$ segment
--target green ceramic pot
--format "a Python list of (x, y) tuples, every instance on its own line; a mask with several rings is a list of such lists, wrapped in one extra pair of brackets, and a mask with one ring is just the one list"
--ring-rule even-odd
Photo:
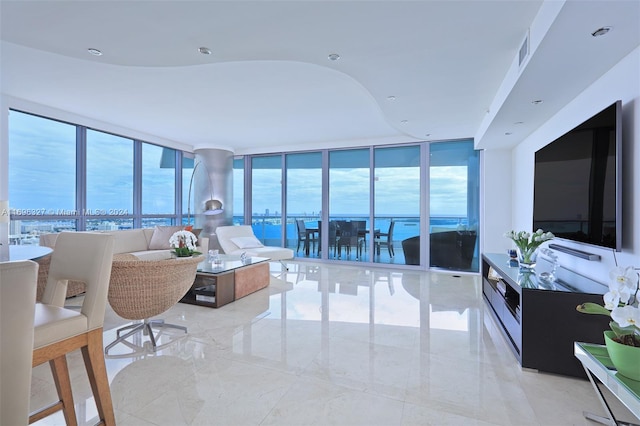
[(613, 340), (615, 333), (609, 330), (604, 332), (605, 341), (609, 357), (620, 375), (636, 381), (640, 381), (640, 347), (635, 347), (621, 344)]

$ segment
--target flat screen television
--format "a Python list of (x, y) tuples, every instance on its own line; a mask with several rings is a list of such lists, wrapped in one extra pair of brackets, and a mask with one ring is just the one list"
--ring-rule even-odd
[(617, 101), (539, 150), (535, 153), (534, 199), (533, 228), (551, 232), (559, 238), (621, 251), (622, 216), (621, 207), (621, 101)]

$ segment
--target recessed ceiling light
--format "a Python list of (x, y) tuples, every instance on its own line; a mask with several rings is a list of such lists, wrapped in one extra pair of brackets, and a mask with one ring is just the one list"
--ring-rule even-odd
[(91, 55), (98, 56), (102, 56), (103, 54), (99, 49), (93, 48), (88, 48), (87, 50)]
[(542, 104), (543, 102), (543, 100), (535, 100), (531, 102), (532, 104), (537, 105)]
[(407, 124), (408, 122), (408, 120), (404, 119), (406, 120), (401, 120), (402, 125), (403, 124)]
[(340, 59), (340, 55), (336, 53), (332, 53), (328, 55), (328, 59), (332, 61), (336, 61)]
[(212, 52), (209, 48), (205, 47), (199, 47), (198, 49), (199, 53), (203, 54), (204, 55), (211, 55), (212, 53)]
[(388, 96), (387, 99), (389, 101), (394, 101), (396, 100), (396, 96)]
[(612, 28), (613, 27), (606, 26), (598, 29), (591, 33), (592, 36), (595, 37), (599, 37), (607, 34)]
[(513, 123), (516, 125), (520, 125), (525, 123), (522, 121), (518, 121)]

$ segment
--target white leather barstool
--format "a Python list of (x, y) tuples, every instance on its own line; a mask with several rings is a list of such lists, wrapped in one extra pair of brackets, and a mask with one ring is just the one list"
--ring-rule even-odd
[[(51, 261), (47, 283), (41, 303), (37, 303), (35, 307), (33, 367), (49, 361), (60, 400), (30, 415), (30, 424), (62, 409), (67, 425), (77, 424), (66, 357), (67, 353), (81, 349), (85, 365), (101, 424), (114, 425), (115, 421), (109, 385), (103, 353), (103, 326), (113, 255), (113, 236), (108, 234), (63, 232), (58, 236)], [(68, 280), (83, 281), (86, 285), (86, 291), (80, 312), (64, 307)]]
[(27, 424), (29, 417), (29, 408), (32, 371), (32, 353), (33, 349), (35, 300), (38, 266), (34, 261), (28, 261), (0, 262), (0, 421), (0, 425), (22, 425)]

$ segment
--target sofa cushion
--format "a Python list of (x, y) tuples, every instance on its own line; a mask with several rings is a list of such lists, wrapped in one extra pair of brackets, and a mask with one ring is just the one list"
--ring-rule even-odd
[(183, 226), (156, 226), (155, 228), (148, 247), (149, 250), (157, 250), (170, 249), (171, 247), (169, 243), (169, 240), (174, 233), (183, 230)]
[(243, 225), (235, 226), (232, 225), (228, 226), (219, 226), (216, 228), (216, 232), (220, 246), (227, 255), (241, 249), (232, 241), (232, 238), (239, 237), (254, 236), (251, 226), (247, 225)]
[(148, 250), (146, 251), (131, 252), (130, 254), (134, 256), (140, 260), (153, 261), (163, 260), (171, 258), (171, 250)]
[(120, 230), (106, 233), (113, 235), (114, 241), (114, 254), (140, 251), (144, 251), (148, 249), (147, 242), (142, 229), (132, 229), (130, 230)]
[(293, 250), (287, 248), (272, 246), (264, 246), (247, 249), (240, 249), (232, 239), (239, 237), (255, 237), (251, 225), (232, 226), (217, 226), (216, 231), (219, 244), (225, 254), (241, 254), (244, 252), (248, 256), (266, 257), (272, 260), (277, 260), (290, 259), (294, 257)]
[(290, 259), (294, 257), (293, 250), (286, 248), (277, 247), (273, 246), (264, 246), (262, 247), (246, 249), (238, 249), (231, 252), (225, 252), (225, 254), (238, 255), (245, 254), (249, 257), (263, 257), (268, 258), (271, 260), (279, 260)]
[(241, 249), (254, 248), (263, 247), (263, 245), (256, 237), (252, 236), (244, 236), (240, 237), (234, 237), (230, 240)]

